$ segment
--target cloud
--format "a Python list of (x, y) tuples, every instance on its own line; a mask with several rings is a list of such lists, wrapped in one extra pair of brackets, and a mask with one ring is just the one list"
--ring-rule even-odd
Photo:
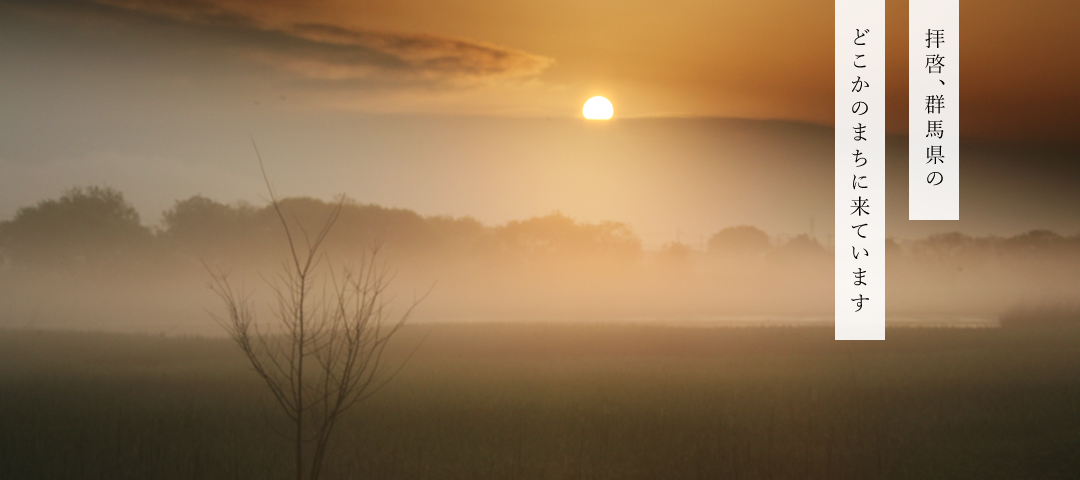
[[(331, 81), (362, 80), (375, 83), (404, 83), (467, 86), (536, 76), (555, 62), (551, 58), (493, 44), (439, 35), (377, 31), (358, 28), (339, 21), (325, 21), (335, 15), (324, 7), (317, 8), (308, 2), (261, 2), (253, 0), (93, 0), (98, 4), (190, 24), (222, 28), (248, 34), (262, 39), (247, 51), (253, 59), (310, 80)], [(313, 11), (323, 14), (319, 20), (310, 20)]]

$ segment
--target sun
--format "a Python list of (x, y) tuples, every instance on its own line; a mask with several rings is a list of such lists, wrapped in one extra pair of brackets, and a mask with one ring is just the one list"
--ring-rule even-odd
[(594, 96), (586, 101), (582, 110), (583, 114), (586, 119), (597, 120), (607, 120), (613, 117), (613, 107), (611, 102), (603, 96)]

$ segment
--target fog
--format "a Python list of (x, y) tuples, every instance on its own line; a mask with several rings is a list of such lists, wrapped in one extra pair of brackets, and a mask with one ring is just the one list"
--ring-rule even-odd
[[(317, 246), (316, 292), (372, 258), (388, 273), (387, 298), (399, 314), (417, 300), (412, 323), (462, 322), (653, 323), (686, 325), (741, 324), (795, 324), (831, 322), (833, 302), (833, 249), (808, 235), (780, 236), (749, 225), (727, 227), (698, 242), (674, 240), (657, 249), (646, 249), (630, 226), (617, 222), (586, 223), (558, 213), (489, 226), (468, 217), (425, 217), (411, 211), (361, 204), (346, 198), (327, 201), (303, 197), (279, 199), (280, 217), (270, 205), (226, 204), (199, 195), (177, 201), (157, 228), (143, 227), (133, 207), (114, 189), (94, 187), (67, 190), (61, 197), (25, 207), (0, 227), (4, 261), (1, 272), (0, 325), (10, 328), (53, 328), (214, 335), (224, 334), (212, 316), (224, 313), (224, 305), (208, 286), (214, 275), (228, 274), (229, 284), (250, 295), (262, 321), (270, 320), (273, 286), (292, 264), (283, 218), (302, 257), (322, 227), (330, 226), (325, 241)], [(1006, 237), (972, 237), (957, 233), (887, 243), (887, 318), (892, 325), (992, 323), (1004, 312), (1017, 307), (1075, 302), (1080, 288), (1080, 236), (1063, 236), (1047, 230)]]

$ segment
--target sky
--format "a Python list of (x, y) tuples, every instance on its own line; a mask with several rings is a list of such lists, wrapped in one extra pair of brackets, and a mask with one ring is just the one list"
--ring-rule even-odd
[[(151, 225), (173, 201), (199, 193), (223, 200), (262, 201), (251, 142), (256, 140), (282, 193), (327, 198), (342, 192), (360, 201), (417, 210), (421, 214), (471, 215), (489, 224), (559, 211), (586, 221), (628, 221), (649, 244), (678, 239), (691, 241), (727, 226), (751, 222), (777, 235), (831, 230), (831, 132), (833, 109), (833, 2), (774, 0), (751, 2), (688, 0), (667, 2), (552, 0), (515, 2), (406, 0), (342, 1), (167, 0), (0, 0), (0, 219), (73, 185), (106, 184), (122, 190)], [(905, 223), (898, 191), (906, 182), (890, 179), (890, 233), (910, 236), (957, 229), (977, 234), (1010, 234), (1038, 227), (1076, 234), (1080, 198), (1058, 190), (1075, 178), (1080, 102), (1080, 3), (1062, 0), (1022, 1), (961, 1), (961, 135), (980, 183), (961, 183), (961, 222)], [(887, 121), (892, 151), (902, 152), (906, 126), (906, 2), (887, 2)], [(989, 198), (1016, 165), (1027, 165), (1008, 222), (974, 201)], [(581, 104), (592, 95), (606, 95), (614, 103), (616, 119), (602, 125), (580, 119)], [(804, 185), (824, 171), (825, 185)]]

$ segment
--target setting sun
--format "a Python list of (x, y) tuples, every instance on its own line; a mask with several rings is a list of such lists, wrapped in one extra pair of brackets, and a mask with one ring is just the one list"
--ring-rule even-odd
[(594, 96), (585, 102), (583, 109), (583, 114), (586, 119), (597, 120), (607, 120), (613, 117), (613, 107), (611, 102), (603, 96)]

